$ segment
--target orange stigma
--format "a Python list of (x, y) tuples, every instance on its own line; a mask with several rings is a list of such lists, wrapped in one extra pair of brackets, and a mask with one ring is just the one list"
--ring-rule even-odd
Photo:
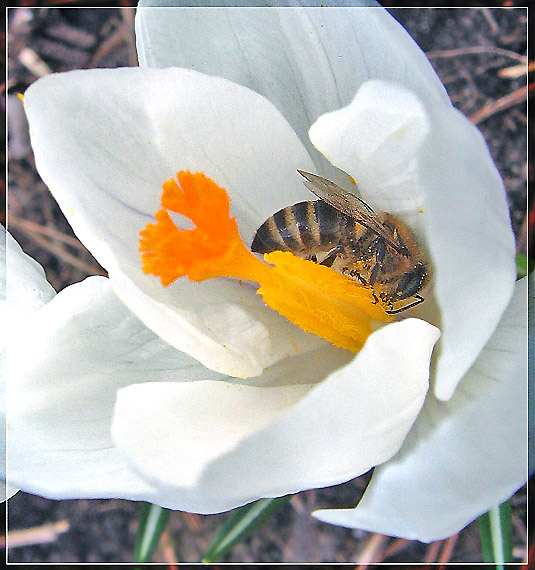
[[(257, 292), (262, 295), (266, 304), (303, 329), (322, 337), (339, 347), (356, 351), (361, 349), (368, 336), (379, 324), (392, 320), (381, 303), (375, 299), (370, 289), (326, 267), (300, 258), (288, 252), (271, 252), (263, 258), (272, 265), (262, 262), (245, 245), (240, 237), (236, 220), (230, 217), (230, 201), (226, 191), (201, 172), (179, 171), (176, 180), (172, 179), (163, 183), (162, 208), (156, 214), (156, 223), (147, 225), (140, 233), (140, 249), (143, 272), (159, 277), (163, 286), (168, 286), (177, 279), (186, 276), (192, 281), (198, 282), (219, 277), (229, 277), (257, 282), (260, 286)], [(178, 229), (167, 210), (184, 215), (194, 223), (195, 228), (187, 230)]]

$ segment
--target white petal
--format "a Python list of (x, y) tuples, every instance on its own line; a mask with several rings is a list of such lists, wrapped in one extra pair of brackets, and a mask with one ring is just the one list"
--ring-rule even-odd
[[(327, 376), (324, 381), (316, 385), (296, 384), (288, 386), (260, 387), (212, 382), (146, 384), (127, 387), (119, 392), (113, 427), (114, 440), (125, 452), (135, 468), (154, 484), (167, 488), (167, 497), (163, 506), (201, 513), (212, 513), (230, 509), (262, 497), (280, 496), (305, 489), (330, 485), (345, 481), (388, 459), (396, 452), (421, 408), (428, 386), (430, 355), (439, 331), (421, 320), (410, 319), (384, 327), (370, 336), (364, 348), (353, 361)], [(274, 368), (274, 375), (291, 374), (297, 379), (307, 379), (297, 358), (288, 366), (282, 362)], [(308, 359), (321, 358), (322, 354), (318, 353)], [(312, 374), (309, 379), (316, 380), (318, 374)]]
[(452, 395), (456, 387), (494, 331), (512, 295), (516, 274), (514, 237), (511, 227), (504, 186), (480, 131), (458, 111), (452, 109), (447, 112), (432, 115), (432, 135), (422, 149), (418, 169), (425, 195), (425, 219), (428, 227), (426, 243), (429, 249), (434, 275), (434, 293), (441, 311), (441, 340), (437, 348), (435, 394), (439, 399), (448, 400)]
[(136, 14), (136, 37), (140, 66), (159, 67), (176, 66), (190, 68), (226, 78), (257, 91), (273, 102), (291, 124), (311, 154), (319, 171), (329, 167), (308, 141), (307, 130), (319, 116), (349, 104), (360, 85), (369, 79), (388, 79), (410, 87), (427, 100), (449, 102), (446, 92), (428, 60), (413, 40), (391, 15), (381, 8), (290, 8), (284, 9), (196, 8), (150, 8), (151, 2), (141, 2)]
[(240, 287), (236, 281), (211, 280), (198, 285), (183, 278), (167, 288), (162, 287), (158, 278), (142, 273), (139, 251), (139, 234), (160, 207), (162, 183), (180, 170), (202, 171), (228, 190), (244, 241), (249, 244), (258, 226), (277, 209), (310, 196), (295, 169), (311, 167), (310, 158), (287, 122), (267, 100), (246, 88), (189, 70), (120, 69), (79, 71), (45, 77), (28, 88), (25, 101), (37, 166), (79, 238), (108, 271), (115, 289), (123, 301), (162, 338), (212, 368), (239, 376), (255, 375), (280, 358), (311, 349), (320, 342), (269, 310), (252, 287)]
[(266, 306), (260, 296), (255, 293), (256, 288), (246, 284), (240, 286), (234, 281), (219, 279), (195, 284), (183, 277), (165, 289), (150, 276), (142, 276), (136, 280), (121, 272), (109, 272), (115, 292), (137, 315), (146, 325), (157, 333), (162, 339), (201, 362), (204, 366), (224, 374), (242, 378), (255, 377), (261, 374), (265, 368), (285, 357), (305, 353), (326, 345), (326, 341), (303, 331)]
[(445, 538), (458, 531), (485, 511), (505, 500), (527, 480), (526, 356), (526, 278), (517, 284), (513, 298), (496, 331), (458, 388), (452, 399), (447, 402), (439, 402), (429, 395), (422, 412), (400, 452), (390, 461), (376, 470), (364, 496), (355, 509), (323, 510), (313, 513), (320, 520), (338, 525), (428, 542)]
[[(532, 271), (529, 275), (528, 288), (528, 370), (535, 371), (535, 275)], [(535, 433), (535, 375), (532, 371), (528, 376), (528, 433), (532, 434)], [(528, 442), (529, 446), (528, 461), (528, 467), (530, 478), (535, 471), (535, 441), (532, 436)]]
[(309, 131), (310, 140), (333, 164), (351, 175), (357, 182), (360, 195), (377, 211), (386, 211), (399, 216), (414, 226), (420, 223), (424, 197), (416, 174), (416, 157), (430, 130), (428, 115), (424, 105), (416, 94), (400, 85), (385, 81), (374, 80), (362, 85), (351, 104), (344, 108), (320, 117)]
[(11, 338), (8, 350), (9, 378), (8, 395), (8, 481), (24, 490), (52, 498), (99, 498), (116, 497), (135, 500), (160, 501), (159, 490), (133, 472), (112, 441), (110, 428), (117, 390), (137, 382), (166, 381), (187, 381), (199, 378), (214, 379), (220, 376), (202, 367), (195, 361), (167, 345), (142, 324), (114, 295), (106, 278), (93, 277), (63, 290), (49, 303), (28, 319), (26, 331)]
[(359, 183), (364, 199), (378, 210), (385, 210), (398, 216), (414, 228), (431, 264), (433, 295), (440, 312), (438, 320), (430, 302), (419, 307), (418, 315), (440, 326), (442, 334), (438, 347), (435, 392), (440, 399), (448, 399), (494, 330), (511, 296), (515, 280), (514, 242), (503, 185), (479, 130), (455, 109), (445, 105), (433, 107), (405, 89), (390, 83), (376, 81), (364, 85), (349, 107), (321, 117), (310, 130), (311, 140), (335, 165), (347, 171)]
[[(23, 252), (19, 245), (4, 228), (0, 225), (0, 373), (0, 469), (5, 479), (6, 467), (5, 451), (6, 445), (6, 403), (5, 399), (6, 381), (6, 356), (5, 345), (9, 337), (14, 334), (15, 330), (27, 326), (27, 320), (30, 315), (54, 297), (55, 291), (47, 281), (43, 269), (38, 263)], [(2, 487), (0, 494), (3, 501), (13, 495), (18, 490), (2, 482)]]
[(19, 245), (5, 229), (0, 226), (0, 270), (2, 274), (0, 280), (0, 301), (6, 300), (10, 308), (15, 311), (21, 311), (26, 314), (35, 311), (54, 297), (55, 291), (47, 281), (43, 268), (33, 259), (24, 253)]
[(7, 485), (3, 480), (0, 484), (0, 499), (1, 501), (5, 501), (7, 500), (16, 494), (19, 490), (9, 485)]

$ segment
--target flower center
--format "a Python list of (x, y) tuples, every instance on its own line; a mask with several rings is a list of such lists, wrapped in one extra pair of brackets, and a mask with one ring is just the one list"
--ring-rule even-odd
[[(339, 347), (356, 351), (361, 349), (370, 333), (382, 322), (389, 322), (393, 318), (386, 313), (384, 304), (375, 298), (371, 289), (326, 267), (298, 257), (288, 252), (274, 251), (263, 256), (267, 264), (257, 258), (245, 245), (240, 237), (236, 220), (230, 217), (230, 201), (226, 191), (201, 172), (179, 171), (176, 180), (172, 179), (164, 182), (161, 203), (163, 208), (156, 213), (156, 223), (147, 225), (140, 233), (140, 248), (143, 272), (160, 277), (163, 286), (168, 286), (178, 278), (186, 276), (192, 281), (198, 282), (219, 277), (228, 277), (253, 281), (260, 284), (257, 293), (262, 295), (266, 304), (300, 327), (325, 339)], [(168, 210), (184, 215), (194, 223), (195, 229), (180, 230), (171, 219)]]

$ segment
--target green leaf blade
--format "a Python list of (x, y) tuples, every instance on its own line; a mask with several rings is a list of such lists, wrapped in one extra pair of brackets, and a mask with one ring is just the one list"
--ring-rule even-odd
[(532, 259), (521, 253), (516, 253), (517, 279), (521, 279), (530, 273), (534, 270), (535, 263)]
[(149, 562), (157, 547), (162, 534), (168, 522), (170, 511), (160, 506), (147, 503), (142, 503), (140, 508), (138, 528), (136, 538), (136, 543), (134, 553), (134, 562), (139, 563), (144, 563)]
[(217, 534), (203, 557), (202, 562), (207, 563), (217, 562), (237, 544), (243, 540), (285, 504), (291, 498), (291, 494), (283, 497), (272, 499), (262, 499), (250, 504), (235, 510)]
[(503, 568), (503, 564), (513, 562), (512, 545), (512, 535), (511, 506), (510, 499), (499, 506), (492, 509), (479, 517), (478, 522), (484, 562), (489, 563), (495, 563), (499, 568)]

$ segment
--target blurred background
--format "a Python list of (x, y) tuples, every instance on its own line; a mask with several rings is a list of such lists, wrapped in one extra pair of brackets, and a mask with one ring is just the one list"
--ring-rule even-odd
[[(7, 11), (7, 79), (1, 93), (4, 110), (8, 102), (8, 229), (27, 253), (42, 263), (51, 284), (58, 291), (93, 274), (107, 275), (75, 237), (57, 205), (36, 172), (23, 110), (16, 93), (23, 93), (32, 82), (49, 73), (81, 68), (137, 66), (134, 32), (135, 3), (127, 0), (89, 9), (79, 2), (59, 1), (45, 6), (29, 1)], [(395, 8), (383, 1), (394, 17), (405, 27), (427, 55), (447, 89), (453, 103), (481, 129), (507, 190), (518, 251), (525, 253), (530, 229), (527, 213), (527, 179), (534, 175), (527, 165), (527, 99), (533, 87), (528, 85), (527, 10), (514, 1), (480, 8), (429, 8)], [(235, 548), (223, 562), (277, 562), (358, 563), (362, 568), (373, 562), (481, 562), (481, 552), (477, 522), (445, 541), (427, 544), (331, 526), (312, 519), (312, 510), (329, 507), (353, 507), (366, 487), (370, 473), (343, 485), (300, 493), (294, 497), (256, 533)], [(133, 554), (139, 504), (121, 500), (86, 500), (54, 501), (19, 492), (8, 502), (8, 524), (10, 535), (9, 563), (130, 562)], [(203, 516), (173, 511), (153, 561), (158, 562), (198, 562), (228, 514)], [(514, 557), (520, 562), (526, 559), (526, 487), (512, 498)]]

